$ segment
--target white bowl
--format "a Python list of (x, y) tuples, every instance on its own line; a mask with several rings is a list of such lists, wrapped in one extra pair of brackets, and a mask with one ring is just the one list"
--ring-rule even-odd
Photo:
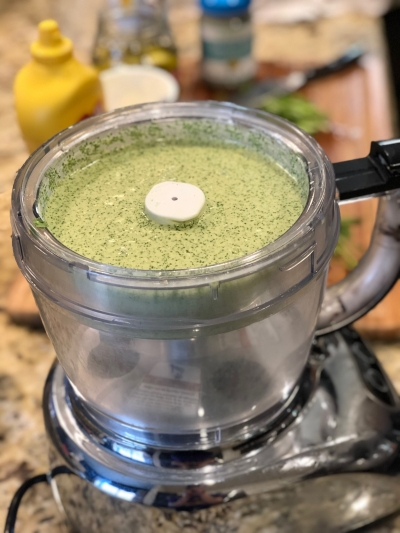
[(175, 78), (165, 70), (156, 67), (144, 65), (120, 65), (101, 72), (100, 77), (103, 90), (105, 110), (109, 111), (126, 106), (160, 101), (169, 102), (174, 102), (178, 100), (179, 96), (179, 85)]

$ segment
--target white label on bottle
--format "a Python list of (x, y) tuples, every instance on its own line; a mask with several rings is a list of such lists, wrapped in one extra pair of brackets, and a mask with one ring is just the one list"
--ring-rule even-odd
[(228, 21), (212, 22), (205, 20), (202, 27), (203, 69), (203, 77), (209, 82), (225, 85), (235, 85), (248, 80), (254, 76), (256, 68), (254, 60), (252, 56), (252, 32), (250, 23), (245, 23), (233, 30)]
[(208, 59), (203, 62), (203, 77), (210, 82), (226, 85), (235, 85), (247, 81), (253, 77), (255, 73), (255, 64), (251, 56), (234, 61), (228, 62), (224, 60), (216, 60)]

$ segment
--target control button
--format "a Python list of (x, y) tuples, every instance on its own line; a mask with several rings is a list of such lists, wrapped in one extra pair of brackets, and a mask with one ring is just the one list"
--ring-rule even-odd
[(389, 393), (389, 388), (387, 384), (384, 379), (383, 375), (377, 370), (373, 368), (369, 368), (365, 374), (365, 380), (373, 387), (378, 391), (382, 393)]
[(363, 342), (361, 338), (356, 331), (346, 327), (339, 331), (340, 332), (350, 351), (358, 368), (366, 388), (372, 394), (382, 402), (393, 407), (398, 404), (398, 400), (397, 395), (393, 392), (385, 375), (381, 368), (379, 363), (376, 357)]

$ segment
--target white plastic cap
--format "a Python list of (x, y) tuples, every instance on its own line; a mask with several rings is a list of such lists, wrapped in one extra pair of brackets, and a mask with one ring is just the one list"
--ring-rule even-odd
[(179, 182), (167, 181), (154, 185), (147, 195), (145, 201), (145, 212), (149, 218), (162, 225), (172, 225), (193, 220), (200, 215), (205, 204), (205, 196), (202, 190), (195, 185)]

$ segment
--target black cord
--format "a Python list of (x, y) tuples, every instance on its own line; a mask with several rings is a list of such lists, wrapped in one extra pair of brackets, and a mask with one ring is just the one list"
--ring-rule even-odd
[(4, 533), (15, 533), (15, 526), (17, 515), (18, 509), (22, 499), (26, 492), (34, 485), (39, 483), (48, 481), (47, 474), (40, 474), (29, 479), (24, 482), (15, 493), (8, 510)]
[(19, 488), (14, 495), (8, 510), (4, 532), (5, 533), (15, 533), (15, 525), (19, 506), (24, 495), (33, 485), (43, 482), (49, 482), (49, 480), (61, 474), (74, 474), (67, 466), (62, 465), (54, 468), (50, 473), (50, 475), (42, 474), (35, 476), (25, 481)]

